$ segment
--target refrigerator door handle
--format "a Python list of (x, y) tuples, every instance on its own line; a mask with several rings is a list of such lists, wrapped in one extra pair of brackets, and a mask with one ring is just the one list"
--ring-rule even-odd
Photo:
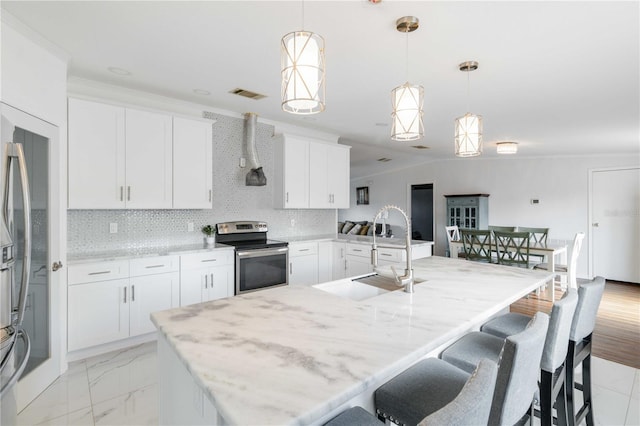
[(28, 290), (31, 259), (31, 212), (29, 186), (26, 164), (22, 144), (18, 143), (7, 143), (6, 148), (4, 200), (3, 208), (5, 220), (9, 217), (9, 188), (11, 168), (11, 163), (14, 158), (18, 159), (18, 164), (21, 180), (24, 217), (24, 248), (22, 270), (22, 281), (20, 287), (19, 300), (17, 310), (17, 320), (16, 324), (19, 328), (22, 325), (26, 303), (26, 298)]
[(26, 332), (20, 328), (16, 332), (16, 340), (12, 343), (12, 347), (8, 352), (0, 367), (0, 370), (4, 368), (6, 364), (11, 357), (11, 353), (15, 351), (15, 346), (18, 338), (21, 338), (24, 342), (25, 346), (25, 350), (23, 354), (23, 358), (16, 364), (17, 366), (14, 372), (6, 382), (2, 386), (0, 389), (0, 399), (7, 390), (11, 389), (13, 385), (17, 382), (23, 371), (26, 366), (30, 353), (30, 346), (31, 346), (29, 338)]

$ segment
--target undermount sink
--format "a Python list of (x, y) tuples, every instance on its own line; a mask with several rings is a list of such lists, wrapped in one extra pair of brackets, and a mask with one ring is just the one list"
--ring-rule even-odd
[[(318, 289), (335, 295), (341, 297), (356, 301), (361, 301), (393, 291), (402, 289), (402, 287), (395, 284), (395, 279), (381, 275), (373, 274), (367, 275), (348, 280), (343, 280), (330, 282), (314, 285), (313, 287)], [(414, 280), (414, 283), (422, 282), (422, 280)]]
[(313, 287), (318, 289), (338, 296), (356, 301), (360, 301), (381, 295), (390, 291), (383, 288), (352, 280), (341, 280), (339, 281), (329, 282), (321, 284), (315, 285)]

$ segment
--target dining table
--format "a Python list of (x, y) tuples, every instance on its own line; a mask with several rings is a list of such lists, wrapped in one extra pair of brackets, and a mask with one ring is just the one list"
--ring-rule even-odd
[[(545, 243), (532, 243), (529, 247), (529, 254), (534, 255), (543, 256), (544, 260), (549, 266), (549, 271), (555, 273), (555, 264), (567, 264), (567, 258), (568, 242), (565, 240), (550, 240)], [(458, 258), (458, 253), (464, 249), (462, 240), (454, 240), (450, 242), (450, 258)], [(555, 288), (552, 288), (552, 302), (555, 302)], [(551, 284), (554, 285), (555, 277)]]

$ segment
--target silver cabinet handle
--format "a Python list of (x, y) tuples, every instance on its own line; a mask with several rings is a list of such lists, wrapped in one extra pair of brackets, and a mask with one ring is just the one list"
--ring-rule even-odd
[(297, 251), (302, 252), (308, 251), (311, 249), (307, 248), (304, 248), (306, 249), (300, 249)]
[(148, 269), (155, 268), (160, 268), (166, 266), (163, 264), (159, 264), (161, 265), (152, 265), (146, 266), (144, 267)]
[(292, 273), (292, 262), (290, 262), (289, 269), (290, 276)]
[(211, 189), (207, 192), (209, 192), (209, 202), (213, 201), (212, 200), (212, 191)]
[(597, 222), (596, 222), (591, 225), (594, 227), (599, 227), (599, 223)]
[(332, 203), (332, 201), (331, 194), (328, 194), (328, 202), (331, 203)]
[(124, 197), (123, 193), (124, 191), (124, 187), (122, 186), (120, 186), (120, 201), (124, 201), (123, 197)]
[(358, 249), (351, 249), (355, 252), (361, 252), (364, 250)]
[(388, 253), (379, 253), (383, 256), (391, 257), (392, 255)]
[(216, 259), (203, 259), (205, 260), (201, 260), (201, 262), (214, 262), (218, 260)]
[(124, 299), (123, 301), (126, 305), (127, 301), (127, 287), (124, 287)]
[(61, 261), (57, 261), (52, 264), (52, 271), (55, 272), (62, 268), (63, 266), (62, 262)]
[(208, 287), (208, 275), (205, 275), (205, 289), (209, 288)]
[(127, 186), (127, 201), (130, 201), (131, 199), (131, 186)]
[(345, 249), (341, 248), (341, 253), (340, 257), (343, 258), (344, 256), (344, 250)]
[(289, 200), (289, 192), (286, 192), (286, 201), (288, 204)]
[(213, 288), (214, 284), (214, 279), (213, 274), (214, 273), (210, 274), (211, 278), (211, 283), (210, 287)]
[(97, 272), (93, 272), (87, 274), (89, 275), (97, 275), (108, 274), (112, 272), (110, 271), (99, 271)]
[(134, 302), (135, 300), (135, 285), (132, 285), (131, 294), (131, 301)]

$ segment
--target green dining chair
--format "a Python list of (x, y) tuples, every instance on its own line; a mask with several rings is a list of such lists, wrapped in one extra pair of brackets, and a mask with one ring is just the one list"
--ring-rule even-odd
[[(532, 245), (546, 245), (548, 236), (549, 228), (522, 227), (518, 226), (517, 231), (520, 232), (528, 232), (532, 235), (530, 241)], [(537, 261), (537, 263), (541, 263), (545, 261), (545, 256), (536, 254), (531, 254), (532, 261)]]
[(514, 226), (488, 226), (488, 230), (491, 231), (510, 232), (514, 232), (516, 231), (516, 227)]
[(520, 267), (529, 268), (530, 258), (530, 238), (531, 234), (528, 232), (506, 232), (494, 231), (494, 241), (497, 252), (497, 262), (500, 264)]
[(460, 233), (463, 244), (463, 247), (466, 259), (476, 261), (491, 263), (492, 262), (491, 251), (491, 231), (485, 230), (460, 229)]

